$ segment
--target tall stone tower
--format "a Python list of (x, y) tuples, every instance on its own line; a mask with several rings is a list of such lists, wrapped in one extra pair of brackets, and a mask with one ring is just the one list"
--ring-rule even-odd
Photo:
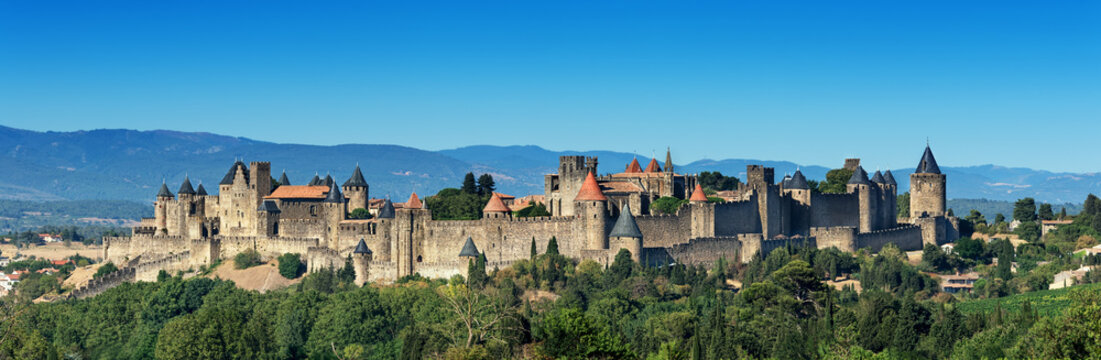
[(715, 236), (715, 208), (714, 204), (709, 203), (701, 185), (698, 182), (689, 198), (689, 203), (691, 226), (691, 236), (694, 238), (707, 237), (711, 237)]
[(560, 156), (560, 163), (556, 181), (547, 181), (546, 193), (549, 203), (549, 209), (554, 216), (572, 216), (576, 214), (574, 206), (575, 202), (572, 196), (576, 195), (588, 174), (597, 174), (598, 157), (572, 156)]
[(878, 229), (878, 187), (869, 180), (867, 174), (863, 168), (858, 166), (848, 182), (847, 187), (848, 193), (855, 193), (858, 195), (859, 217), (859, 232), (868, 232)]
[(357, 164), (351, 176), (342, 186), (344, 192), (348, 199), (347, 209), (350, 211), (361, 208), (366, 210), (368, 207), (368, 194), (369, 186), (365, 180), (358, 164)]
[(362, 237), (353, 251), (353, 264), (355, 272), (355, 279), (354, 281), (357, 286), (362, 286), (369, 280), (369, 265), (371, 260), (372, 262), (373, 253), (367, 246), (364, 239)]
[(911, 176), (910, 191), (910, 219), (925, 217), (940, 217), (946, 215), (946, 176), (942, 174), (930, 148), (927, 146), (916, 170)]
[(586, 177), (579, 191), (574, 199), (574, 206), (578, 216), (582, 217), (586, 238), (585, 250), (602, 250), (608, 248), (605, 230), (606, 220), (607, 199), (602, 192), (592, 172), (590, 172)]
[(636, 262), (641, 262), (641, 254), (643, 247), (642, 240), (643, 236), (630, 210), (629, 204), (626, 204), (622, 210), (618, 218), (609, 235), (610, 240), (613, 244), (617, 244), (619, 248), (628, 250), (631, 254), (632, 259)]
[(885, 228), (894, 228), (897, 224), (898, 213), (897, 204), (897, 183), (889, 169), (883, 175), (883, 181), (879, 184), (881, 191), (881, 211), (883, 219), (881, 225)]
[(661, 196), (666, 197), (673, 197), (677, 196), (677, 192), (675, 188), (674, 177), (674, 166), (671, 159), (671, 152), (668, 147), (663, 171), (662, 187)]
[(327, 246), (331, 248), (338, 249), (344, 246), (338, 242), (339, 229), (338, 224), (345, 218), (346, 210), (345, 198), (341, 193), (335, 182), (330, 185), (330, 190), (323, 201), (325, 204), (325, 213), (328, 221), (327, 237), (326, 241), (321, 247)]
[(166, 183), (162, 181), (162, 185), (156, 197), (155, 206), (155, 212), (156, 234), (161, 235), (168, 235), (167, 224), (167, 207), (173, 200), (174, 196), (167, 187)]

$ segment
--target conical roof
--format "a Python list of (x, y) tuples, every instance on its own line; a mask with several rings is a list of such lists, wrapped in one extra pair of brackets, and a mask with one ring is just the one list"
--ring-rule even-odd
[(208, 194), (204, 187), (202, 183), (200, 183), (196, 191), (196, 195), (203, 196), (209, 195)]
[(915, 172), (918, 173), (941, 174), (939, 167), (933, 155), (929, 146), (927, 146), (917, 168)]
[(590, 170), (580, 190), (574, 199), (577, 201), (606, 201), (607, 199), (602, 192), (592, 172)]
[(320, 186), (322, 183), (317, 173), (315, 171), (315, 176), (306, 184), (309, 186)]
[(810, 188), (805, 177), (798, 169), (792, 176), (791, 180), (788, 183), (787, 189), (793, 189), (806, 190)]
[(655, 173), (660, 172), (662, 171), (660, 166), (656, 160), (657, 159), (651, 159), (646, 169), (645, 168), (645, 172), (650, 173)]
[(195, 194), (195, 190), (193, 188), (189, 179), (189, 177), (185, 176), (185, 180), (184, 181), (181, 185), (179, 191), (176, 193), (183, 195), (193, 195)]
[(615, 224), (609, 236), (610, 237), (619, 237), (642, 238), (642, 234), (630, 210), (629, 204), (625, 204), (620, 215)]
[(361, 238), (356, 246), (354, 251), (353, 252), (353, 253), (360, 254), (371, 254), (373, 253), (367, 246), (364, 239), (362, 238)]
[(323, 185), (326, 186), (330, 186), (335, 185), (335, 182), (331, 176), (332, 175), (327, 174), (326, 178), (323, 179)]
[(885, 183), (883, 176), (880, 171), (877, 170), (877, 171), (873, 176), (871, 180), (872, 182), (882, 184), (880, 183)]
[(390, 199), (386, 199), (383, 204), (380, 208), (378, 212), (377, 218), (387, 218), (391, 219), (395, 217), (395, 210), (392, 202)]
[(697, 181), (695, 188), (692, 193), (689, 199), (692, 202), (707, 202), (708, 200), (703, 190), (701, 185)]
[(166, 183), (162, 182), (162, 186), (159, 191), (157, 195), (157, 197), (166, 197), (170, 198), (174, 197), (174, 196), (167, 187)]
[(325, 202), (338, 203), (342, 203), (344, 200), (344, 198), (340, 191), (338, 187), (334, 183), (330, 185), (330, 190), (325, 199), (324, 200)]
[(625, 170), (625, 173), (641, 173), (642, 169), (639, 163), (635, 157), (627, 166)]
[(673, 164), (671, 158), (671, 152), (669, 148), (667, 146), (667, 151), (665, 165), (664, 163), (665, 170), (666, 172), (671, 173), (673, 172), (674, 168), (673, 169)]
[(897, 183), (890, 170), (887, 170), (884, 174), (884, 182), (889, 185), (897, 185)]
[(510, 210), (503, 202), (495, 191), (484, 208), (483, 212), (509, 212)]
[(858, 166), (853, 172), (852, 176), (848, 182), (848, 184), (870, 184), (867, 174), (862, 166)]
[(291, 184), (284, 170), (279, 180), (280, 185), (291, 185)]
[(247, 167), (242, 161), (238, 160), (231, 167), (221, 181), (219, 185), (232, 185), (238, 166), (242, 169), (247, 180), (249, 175), (248, 174)]
[(458, 257), (470, 257), (475, 258), (479, 256), (479, 252), (476, 246), (471, 237), (468, 237), (461, 250)]
[(405, 204), (404, 209), (419, 209), (423, 208), (423, 204), (415, 192), (413, 192), (410, 197)]
[(368, 185), (366, 182), (358, 164), (357, 164), (352, 174), (348, 180), (342, 185), (345, 187), (353, 186), (356, 187), (367, 187)]
[(789, 182), (790, 182), (792, 178), (791, 175), (789, 175), (785, 174), (784, 178), (781, 180), (780, 185), (784, 188), (786, 189), (790, 187)]

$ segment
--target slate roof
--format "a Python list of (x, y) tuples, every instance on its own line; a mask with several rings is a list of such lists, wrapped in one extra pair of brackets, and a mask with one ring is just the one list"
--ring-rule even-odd
[(317, 186), (321, 185), (321, 181), (317, 173), (315, 171), (315, 176), (306, 184), (309, 186)]
[(933, 155), (929, 146), (927, 146), (917, 168), (915, 172), (918, 173), (941, 174), (939, 167)]
[(357, 254), (371, 254), (373, 253), (367, 246), (364, 239), (362, 238), (361, 238), (358, 243), (353, 252)]
[(202, 183), (200, 183), (196, 191), (196, 195), (203, 196), (209, 195), (208, 194), (204, 187)]
[(479, 257), (479, 252), (476, 246), (471, 237), (468, 237), (461, 250), (458, 256), (461, 257)]
[(238, 160), (231, 167), (221, 181), (219, 185), (232, 185), (238, 167), (240, 167), (243, 171), (246, 181), (248, 181), (249, 176), (247, 167), (242, 161)]
[(334, 203), (342, 203), (344, 200), (344, 198), (336, 184), (333, 182), (330, 186), (330, 189), (324, 201)]
[(367, 187), (368, 185), (366, 182), (358, 164), (357, 164), (351, 176), (343, 185), (345, 187), (353, 186), (358, 187)]
[(395, 211), (393, 203), (390, 199), (386, 199), (382, 206), (379, 209), (378, 213), (377, 218), (389, 218), (391, 219), (395, 217)]
[(258, 209), (258, 211), (263, 211), (273, 213), (280, 213), (281, 211), (275, 203), (275, 201), (267, 200), (262, 202), (262, 203)]
[(871, 180), (872, 182), (877, 183), (885, 183), (885, 179), (883, 177), (881, 172), (877, 170), (877, 171), (873, 176)]
[(848, 182), (848, 184), (866, 184), (864, 185), (870, 184), (867, 174), (862, 166), (858, 166), (853, 172), (852, 176)]
[(884, 180), (886, 184), (891, 185), (897, 185), (897, 183), (890, 170), (887, 170), (884, 174)]
[(608, 237), (619, 237), (642, 238), (642, 234), (638, 227), (633, 215), (630, 210), (629, 204), (627, 204), (622, 208), (621, 213)]
[(695, 188), (692, 193), (689, 199), (692, 202), (707, 202), (708, 200), (700, 184), (697, 181)]
[(278, 180), (281, 186), (286, 185), (291, 185), (291, 184), (285, 172), (286, 171), (283, 171), (281, 176), (279, 180)]
[(583, 184), (575, 198), (576, 201), (605, 201), (607, 200), (600, 188), (592, 172), (590, 170)]
[(323, 179), (323, 185), (326, 186), (330, 186), (330, 187), (335, 184), (335, 182), (331, 176), (332, 175), (327, 174), (326, 178)]
[(174, 197), (174, 196), (167, 187), (165, 183), (163, 182), (162, 181), (162, 186), (159, 191), (157, 195), (157, 197), (166, 197), (170, 198)]
[(793, 189), (808, 190), (809, 186), (805, 177), (798, 169), (792, 176), (791, 180), (788, 182), (787, 189)]
[(186, 194), (187, 195), (194, 195), (195, 191), (192, 186), (190, 182), (189, 177), (185, 176), (185, 180), (184, 181), (181, 185), (179, 190), (177, 193), (182, 195)]

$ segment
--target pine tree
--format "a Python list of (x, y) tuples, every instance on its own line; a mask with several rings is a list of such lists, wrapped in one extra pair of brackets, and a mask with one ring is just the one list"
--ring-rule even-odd
[(475, 178), (473, 173), (466, 173), (461, 190), (463, 193), (472, 194), (478, 194), (478, 189), (475, 182)]
[(478, 179), (478, 184), (477, 186), (478, 194), (484, 196), (492, 195), (495, 190), (495, 183), (492, 175), (488, 174), (482, 174)]

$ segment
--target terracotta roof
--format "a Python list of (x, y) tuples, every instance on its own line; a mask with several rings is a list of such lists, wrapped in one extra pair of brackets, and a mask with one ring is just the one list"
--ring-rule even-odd
[(641, 172), (639, 173), (623, 173), (611, 174), (611, 177), (624, 178), (642, 178), (657, 177), (661, 177), (665, 174), (660, 172), (653, 173), (649, 173)]
[(700, 184), (697, 182), (692, 194), (689, 200), (693, 202), (707, 202), (708, 200)]
[(1045, 225), (1060, 225), (1069, 224), (1073, 223), (1073, 220), (1042, 220), (1041, 223)]
[(590, 170), (580, 190), (574, 199), (577, 201), (606, 201), (607, 199), (602, 192), (592, 172)]
[(646, 169), (645, 172), (650, 173), (658, 173), (662, 171), (660, 166), (656, 160), (657, 159), (651, 159), (651, 160)]
[(420, 209), (424, 206), (414, 191), (410, 197), (408, 201), (405, 203), (403, 207), (409, 209)]
[(329, 189), (328, 186), (291, 185), (286, 185), (284, 186), (279, 186), (272, 194), (265, 197), (267, 199), (324, 199)]
[(620, 192), (641, 192), (644, 190), (637, 185), (631, 182), (621, 181), (607, 181), (603, 182), (598, 182), (603, 191)]
[(515, 197), (514, 196), (501, 193), (497, 192), (493, 192), (493, 194), (499, 197), (503, 200), (511, 199), (515, 199)]
[(500, 197), (498, 193), (494, 193), (489, 200), (486, 206), (483, 211), (486, 212), (507, 212), (511, 211), (503, 202)]
[(630, 163), (626, 166), (625, 173), (641, 173), (642, 171), (641, 167), (639, 163), (635, 157)]

